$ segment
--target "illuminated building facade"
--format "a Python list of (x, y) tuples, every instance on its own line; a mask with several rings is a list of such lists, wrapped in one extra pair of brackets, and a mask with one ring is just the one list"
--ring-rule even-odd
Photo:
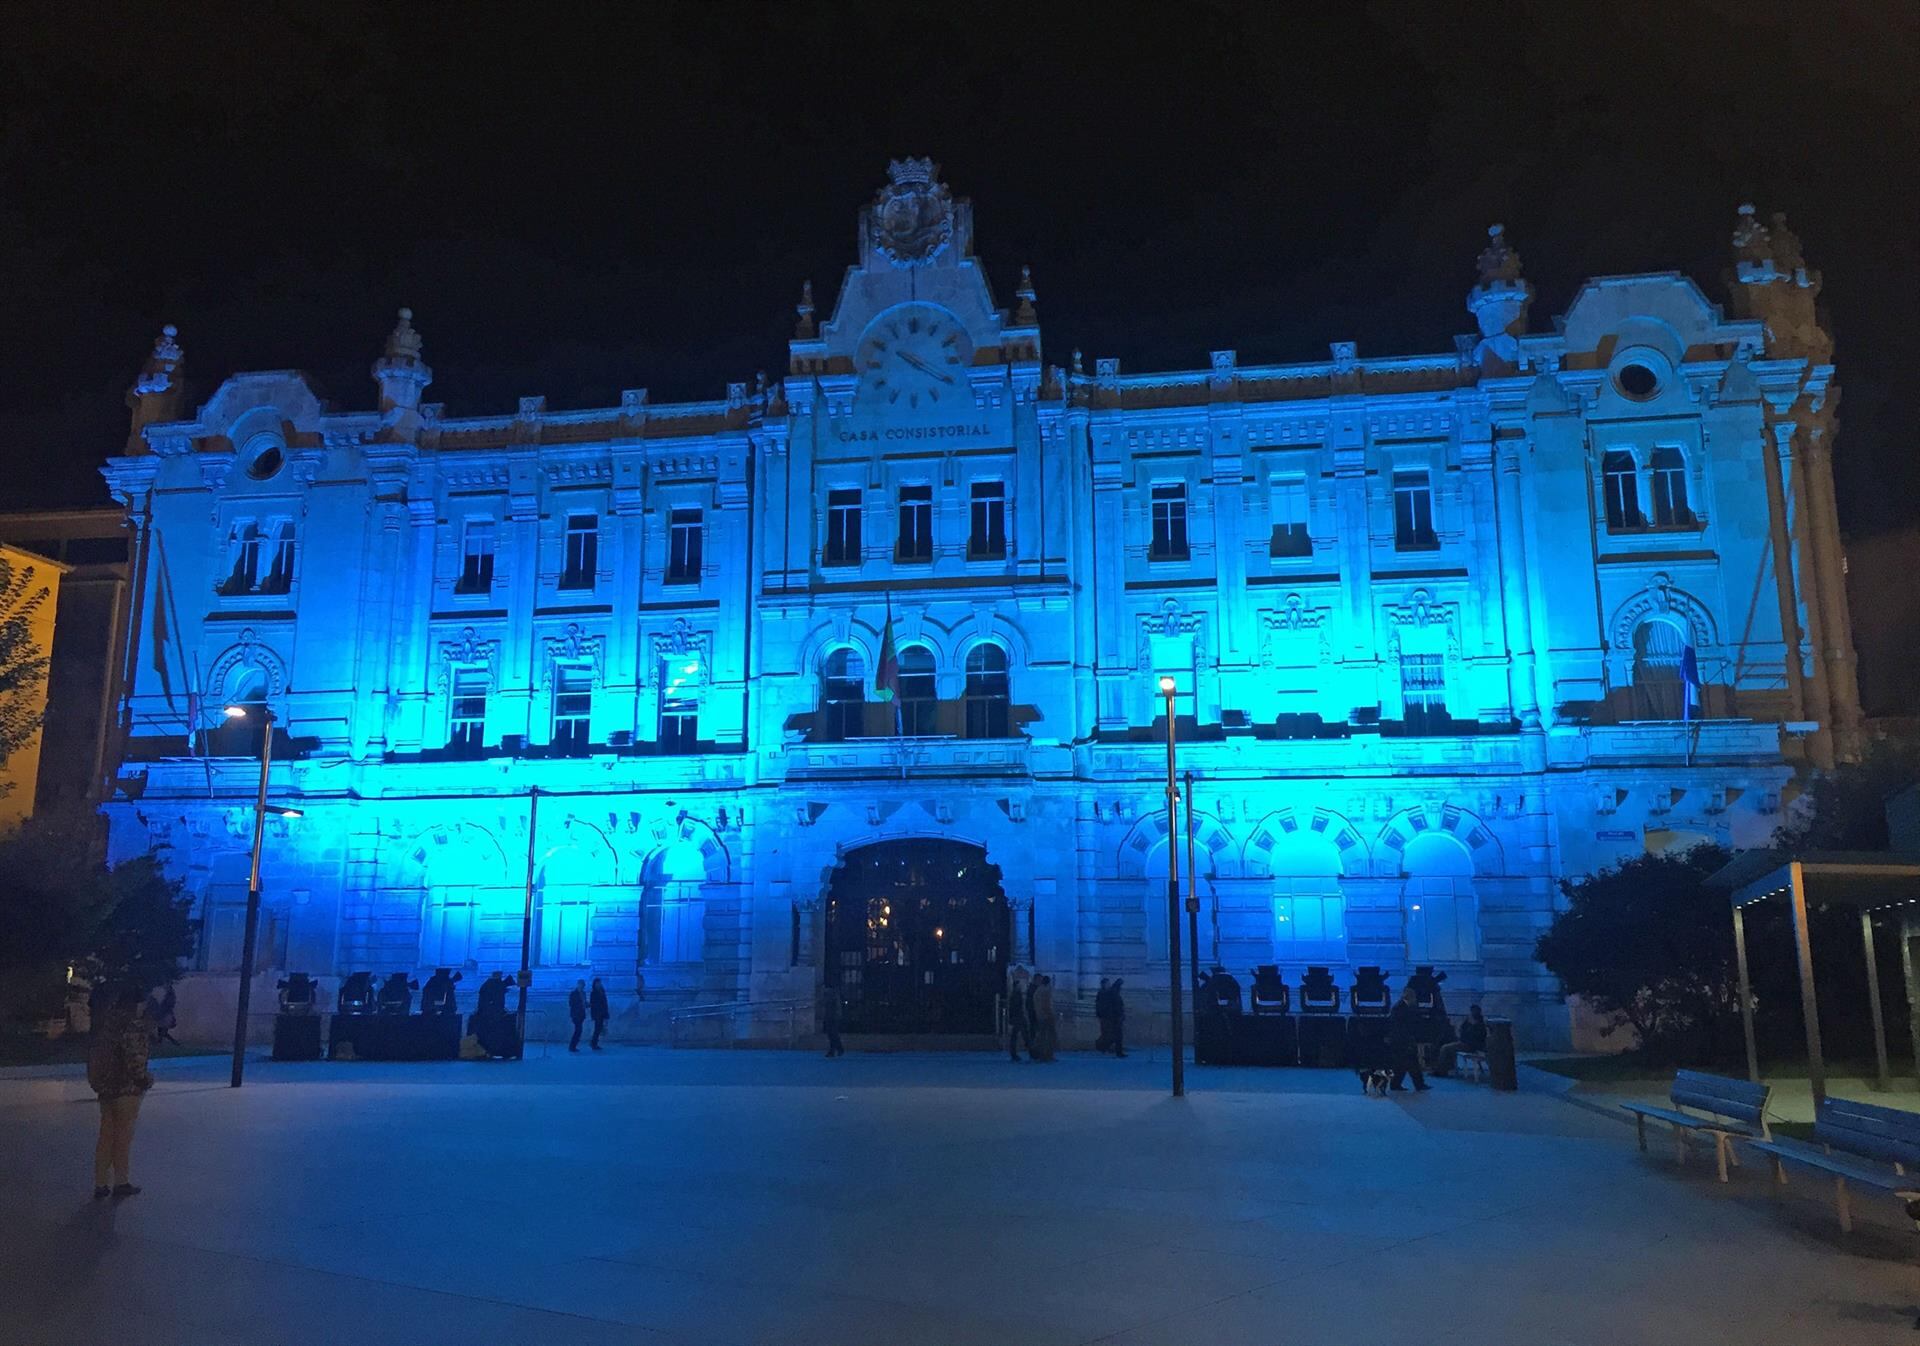
[(999, 308), (973, 251), (973, 217), (925, 161), (902, 162), (859, 220), (859, 253), (826, 317), (805, 291), (784, 379), (732, 384), (716, 402), (656, 404), (640, 389), (610, 407), (453, 417), (421, 399), (432, 378), (406, 311), (374, 366), (375, 410), (327, 409), (297, 372), (234, 375), (190, 414), (170, 332), (132, 390), (133, 436), (105, 472), (136, 525), (129, 735), (112, 829), (123, 853), (163, 842), (204, 907), (207, 980), (236, 967), (258, 731), (223, 705), (270, 705), (281, 721), (273, 791), (307, 813), (268, 832), (263, 953), (272, 968), (517, 968), (529, 884), (537, 991), (556, 996), (592, 970), (640, 1028), (677, 1004), (808, 1000), (835, 983), (873, 1029), (971, 1029), (1009, 960), (1050, 971), (1066, 1004), (1123, 975), (1142, 1028), (1167, 987), (1165, 730), (1156, 679), (1178, 680), (1181, 765), (1194, 771), (1202, 960), (1238, 971), (1275, 962), (1296, 987), (1307, 965), (1445, 968), (1450, 999), (1513, 1015), (1524, 1042), (1564, 1041), (1569, 1016), (1530, 950), (1554, 908), (1557, 880), (1647, 847), (1766, 838), (1795, 764), (1849, 753), (1860, 718), (1829, 464), (1837, 390), (1809, 273), (1786, 226), (1740, 215), (1728, 316), (1678, 273), (1591, 280), (1547, 332), (1530, 331), (1520, 258), (1495, 228), (1466, 302), (1478, 329), (1444, 354), (1371, 357), (1340, 341), (1322, 362), (1253, 366), (1220, 349), (1204, 369), (1130, 374), (1108, 358), (1046, 365), (1031, 281)]

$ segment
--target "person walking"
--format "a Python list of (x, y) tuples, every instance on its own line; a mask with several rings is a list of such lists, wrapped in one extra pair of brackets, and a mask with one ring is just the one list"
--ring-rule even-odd
[(1034, 1061), (1054, 1062), (1057, 1051), (1057, 1026), (1054, 1019), (1052, 982), (1050, 976), (1042, 975), (1036, 977), (1032, 994), (1032, 1015), (1030, 1056)]
[(572, 1031), (568, 1051), (577, 1053), (587, 1013), (586, 981), (577, 979), (575, 986), (569, 994), (568, 1003), (569, 1016), (572, 1024)]
[(1029, 1004), (1028, 975), (1024, 967), (1016, 966), (1012, 971), (1007, 1000), (1007, 1016), (1008, 1048), (1011, 1061), (1021, 1061), (1020, 1046), (1024, 1039), (1030, 1056), (1033, 1046), (1028, 1009)]
[(132, 1197), (142, 1190), (131, 1182), (130, 1150), (141, 1101), (154, 1082), (148, 1067), (152, 1028), (143, 1011), (144, 994), (139, 987), (126, 983), (105, 997), (101, 1014), (93, 1020), (86, 1078), (99, 1099), (100, 1123), (94, 1158), (94, 1199)]
[(1094, 1000), (1095, 1015), (1099, 1024), (1099, 1032), (1095, 1044), (1096, 1051), (1104, 1053), (1111, 1049), (1110, 998), (1111, 979), (1103, 978)]
[(1123, 1058), (1127, 1055), (1124, 1049), (1124, 1022), (1126, 1013), (1122, 988), (1124, 979), (1115, 978), (1109, 990), (1109, 1026), (1112, 1054), (1117, 1058)]
[(592, 1050), (601, 1050), (601, 1040), (610, 1016), (610, 1008), (607, 994), (601, 978), (595, 977), (592, 982), (589, 998), (589, 1007), (593, 1025), (593, 1029), (589, 1044)]
[(1405, 1092), (1405, 1078), (1411, 1073), (1416, 1091), (1427, 1091), (1430, 1087), (1426, 1082), (1419, 1061), (1417, 1044), (1421, 1025), (1421, 1016), (1416, 1001), (1416, 990), (1409, 983), (1390, 1012), (1386, 1040), (1393, 1076), (1390, 1089)]
[(825, 988), (825, 1001), (823, 1011), (823, 1024), (827, 1039), (826, 1059), (831, 1059), (845, 1055), (841, 1035), (842, 1009), (840, 988), (832, 985)]

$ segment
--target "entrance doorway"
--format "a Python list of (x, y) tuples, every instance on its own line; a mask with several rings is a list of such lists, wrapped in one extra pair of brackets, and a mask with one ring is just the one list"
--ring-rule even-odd
[(932, 1034), (995, 1032), (995, 999), (1004, 986), (1010, 935), (1009, 911), (997, 867), (987, 863), (983, 850), (961, 843), (930, 839), (879, 843), (852, 852), (834, 875), (828, 895), (828, 983), (845, 997), (844, 1026), (848, 1032)]

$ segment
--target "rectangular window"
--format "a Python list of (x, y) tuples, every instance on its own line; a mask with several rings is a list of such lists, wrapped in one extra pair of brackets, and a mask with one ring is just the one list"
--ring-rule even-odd
[(703, 564), (703, 512), (696, 508), (676, 508), (670, 511), (668, 564), (665, 578), (668, 582), (694, 583), (699, 581)]
[(1438, 548), (1438, 542), (1433, 523), (1432, 490), (1429, 474), (1424, 472), (1394, 473), (1393, 484), (1395, 515), (1395, 545), (1398, 550), (1426, 550)]
[(1151, 560), (1184, 560), (1189, 558), (1186, 487), (1184, 483), (1164, 483), (1151, 486), (1151, 540), (1149, 556)]
[(1604, 510), (1609, 531), (1624, 531), (1644, 527), (1640, 506), (1637, 465), (1630, 453), (1615, 451), (1603, 455), (1603, 472)]
[(456, 592), (467, 594), (484, 594), (492, 591), (495, 557), (495, 521), (490, 518), (475, 518), (465, 521), (462, 538), (462, 562), (460, 576), (456, 584)]
[(1405, 731), (1410, 734), (1444, 733), (1447, 720), (1445, 693), (1445, 656), (1440, 654), (1402, 654), (1401, 673)]
[(1270, 555), (1274, 558), (1292, 558), (1311, 556), (1312, 547), (1308, 532), (1308, 498), (1306, 480), (1300, 477), (1273, 478), (1270, 493), (1271, 528)]
[(829, 492), (827, 510), (827, 532), (823, 563), (829, 565), (856, 565), (860, 563), (862, 546), (862, 516), (861, 493), (858, 489), (837, 489)]
[(591, 589), (594, 585), (597, 566), (598, 518), (596, 514), (567, 515), (564, 550), (564, 564), (559, 587), (566, 589)]
[(700, 658), (693, 655), (681, 655), (662, 660), (659, 666), (661, 691), (657, 739), (658, 751), (673, 754), (695, 752), (698, 739), (698, 708), (702, 683)]
[(914, 562), (931, 562), (933, 555), (932, 527), (933, 523), (932, 489), (929, 484), (903, 485), (899, 491), (896, 560)]
[(575, 665), (559, 665), (555, 671), (551, 744), (554, 752), (561, 755), (577, 756), (586, 755), (589, 741), (592, 692), (592, 671), (590, 667)]
[(975, 559), (1000, 559), (1006, 556), (1006, 503), (1004, 482), (997, 480), (974, 481), (971, 486), (969, 557)]
[(285, 594), (290, 591), (295, 555), (295, 523), (290, 520), (279, 520), (271, 525), (271, 534), (267, 542), (268, 546), (266, 571), (258, 586), (258, 592), (269, 594)]
[(1688, 501), (1685, 460), (1679, 449), (1669, 447), (1655, 448), (1651, 457), (1652, 497), (1656, 524), (1669, 527), (1692, 526), (1696, 521)]
[(251, 520), (237, 520), (230, 528), (228, 539), (229, 575), (221, 587), (221, 592), (230, 595), (248, 594), (256, 591), (260, 580), (263, 537), (259, 524)]
[(484, 747), (488, 684), (488, 675), (484, 669), (456, 669), (452, 675), (449, 708), (449, 729), (448, 746), (456, 755), (478, 757)]

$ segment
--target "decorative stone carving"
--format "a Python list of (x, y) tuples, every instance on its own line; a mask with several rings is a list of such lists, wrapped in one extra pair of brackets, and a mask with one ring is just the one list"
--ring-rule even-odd
[(1265, 638), (1262, 643), (1262, 663), (1269, 667), (1281, 665), (1280, 648), (1286, 645), (1298, 646), (1305, 638), (1314, 638), (1312, 647), (1317, 662), (1324, 665), (1332, 661), (1329, 633), (1330, 607), (1308, 607), (1305, 597), (1298, 593), (1290, 593), (1283, 599), (1280, 608), (1260, 612), (1259, 619)]
[(937, 180), (938, 166), (927, 158), (910, 158), (889, 162), (889, 182), (878, 191), (870, 213), (871, 236), (875, 249), (897, 266), (914, 267), (929, 264), (945, 250), (954, 235), (953, 203), (947, 186)]
[(602, 636), (585, 634), (578, 623), (569, 623), (562, 634), (545, 638), (546, 665), (548, 672), (558, 662), (591, 664), (595, 686), (599, 684), (604, 672), (603, 665), (604, 640)]
[(490, 685), (497, 676), (496, 661), (498, 641), (479, 639), (474, 627), (465, 627), (455, 640), (442, 642), (439, 647), (441, 653), (439, 683), (443, 690), (448, 686), (452, 666), (485, 667)]
[(1384, 611), (1390, 633), (1387, 650), (1387, 661), (1397, 663), (1401, 658), (1402, 643), (1401, 632), (1407, 629), (1422, 630), (1437, 626), (1443, 630), (1446, 657), (1457, 661), (1461, 653), (1459, 630), (1459, 609), (1456, 603), (1434, 603), (1430, 590), (1417, 588), (1411, 592), (1407, 604), (1389, 605)]
[(1697, 598), (1674, 584), (1670, 575), (1664, 572), (1656, 572), (1650, 579), (1648, 585), (1621, 605), (1608, 628), (1611, 647), (1619, 651), (1632, 651), (1635, 630), (1647, 617), (1658, 615), (1680, 622), (1686, 629), (1688, 642), (1700, 650), (1717, 643), (1711, 611)]
[(224, 701), (229, 677), (235, 668), (242, 665), (259, 668), (268, 678), (267, 696), (277, 698), (285, 692), (287, 684), (287, 668), (284, 660), (272, 647), (262, 642), (253, 627), (241, 629), (238, 641), (221, 653), (210, 669), (207, 684), (207, 696), (210, 703)]
[(1163, 601), (1161, 612), (1141, 615), (1136, 667), (1147, 669), (1152, 666), (1152, 640), (1156, 637), (1191, 635), (1198, 645), (1205, 617), (1203, 612), (1183, 610), (1178, 599), (1170, 598)]

